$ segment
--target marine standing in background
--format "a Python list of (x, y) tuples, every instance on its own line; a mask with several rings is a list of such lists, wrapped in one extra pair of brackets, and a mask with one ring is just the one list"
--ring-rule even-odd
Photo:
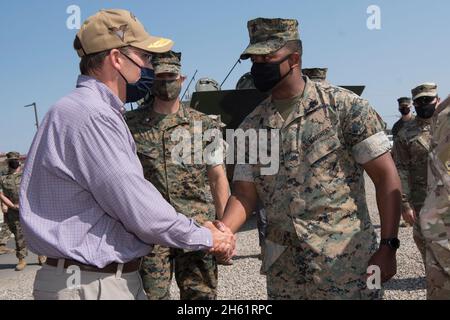
[(394, 142), (394, 156), (402, 184), (403, 193), (402, 198), (402, 215), (404, 220), (411, 225), (413, 225), (413, 237), (425, 265), (425, 243), (417, 216), (420, 212), (427, 194), (427, 165), (431, 142), (431, 127), (432, 117), (439, 99), (437, 95), (437, 86), (433, 83), (425, 83), (420, 85), (412, 90), (413, 101), (417, 116), (413, 120), (406, 123), (398, 133), (397, 138)]
[(392, 130), (393, 139), (395, 140), (397, 137), (398, 133), (403, 126), (408, 122), (414, 119), (414, 117), (411, 111), (411, 105), (412, 101), (411, 98), (407, 97), (402, 97), (397, 100), (398, 102), (398, 109), (402, 116), (397, 122), (393, 125)]
[[(181, 75), (181, 53), (170, 52), (154, 55), (152, 62), (156, 78), (152, 89), (154, 98), (152, 103), (132, 112), (127, 113), (127, 123), (136, 142), (137, 152), (143, 166), (145, 178), (152, 183), (169, 203), (178, 211), (193, 219), (202, 226), (207, 221), (222, 217), (229, 194), (229, 186), (223, 163), (223, 157), (199, 163), (195, 162), (195, 150), (191, 147), (180, 163), (174, 162), (173, 153), (183, 143), (190, 145), (194, 135), (203, 133), (208, 129), (216, 129), (220, 132), (222, 123), (206, 115), (181, 104), (179, 96), (185, 77)], [(174, 267), (176, 280), (180, 290), (181, 300), (216, 299), (217, 293), (218, 270), (216, 259), (205, 251), (191, 251), (155, 245), (151, 253), (144, 258), (141, 270), (145, 290), (149, 299), (168, 299), (170, 295), (170, 288)], [(172, 139), (178, 132), (188, 134), (187, 140)], [(209, 142), (201, 145), (204, 149)]]
[(19, 217), (19, 190), (22, 174), (20, 164), (20, 154), (17, 152), (9, 152), (7, 155), (7, 159), (9, 170), (7, 175), (0, 177), (0, 196), (1, 200), (8, 208), (5, 214), (5, 220), (11, 232), (14, 234), (16, 246), (16, 256), (19, 260), (19, 261), (15, 269), (17, 271), (22, 271), (26, 266), (25, 259), (27, 255), (27, 251)]

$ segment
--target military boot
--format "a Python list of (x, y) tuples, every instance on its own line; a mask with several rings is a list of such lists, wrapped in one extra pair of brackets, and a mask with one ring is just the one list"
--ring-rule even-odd
[(47, 256), (38, 256), (38, 264), (41, 266), (45, 263), (47, 258), (45, 257)]
[(25, 260), (26, 259), (19, 259), (19, 261), (17, 265), (16, 266), (15, 270), (17, 271), (21, 271), (25, 268), (27, 264)]

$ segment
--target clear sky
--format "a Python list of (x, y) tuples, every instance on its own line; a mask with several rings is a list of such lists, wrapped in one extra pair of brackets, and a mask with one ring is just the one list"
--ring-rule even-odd
[[(390, 127), (398, 115), (396, 100), (399, 96), (410, 95), (411, 88), (423, 82), (433, 81), (438, 84), (441, 97), (450, 93), (449, 24), (450, 1), (446, 0), (417, 1), (413, 0), (348, 0), (344, 1), (322, 0), (237, 0), (145, 1), (131, 0), (125, 1), (63, 0), (19, 1), (0, 1), (0, 41), (1, 45), (0, 78), (0, 152), (15, 150), (26, 153), (31, 143), (35, 132), (33, 110), (22, 106), (36, 101), (40, 120), (55, 101), (73, 89), (78, 73), (78, 58), (71, 45), (77, 30), (67, 29), (66, 22), (69, 17), (66, 9), (71, 5), (77, 5), (81, 10), (81, 21), (103, 8), (124, 8), (132, 11), (144, 24), (151, 34), (172, 38), (176, 42), (174, 50), (183, 52), (183, 71), (189, 78), (198, 70), (197, 78), (209, 76), (221, 82), (248, 43), (247, 21), (257, 17), (271, 17), (294, 18), (299, 21), (301, 36), (304, 46), (303, 67), (329, 67), (328, 79), (331, 83), (341, 85), (367, 85), (363, 97), (369, 100)], [(371, 5), (377, 5), (381, 10), (381, 30), (369, 30), (367, 26), (367, 8)], [(251, 64), (247, 60), (238, 65), (222, 89), (232, 89), (241, 75), (250, 70)]]

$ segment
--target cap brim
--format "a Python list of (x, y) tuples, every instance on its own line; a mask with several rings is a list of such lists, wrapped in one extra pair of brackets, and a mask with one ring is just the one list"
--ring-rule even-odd
[(175, 43), (171, 40), (166, 38), (151, 36), (149, 36), (145, 41), (137, 43), (130, 44), (130, 45), (151, 53), (162, 53), (167, 52), (171, 50), (174, 44)]
[(180, 70), (179, 68), (175, 68), (170, 66), (155, 66), (154, 64), (154, 70), (155, 74), (170, 73), (176, 74), (180, 74)]
[(283, 47), (286, 43), (286, 41), (279, 39), (270, 40), (253, 44), (250, 44), (242, 54), (241, 53), (240, 59), (245, 60), (251, 57), (249, 56), (251, 55), (264, 55), (272, 53), (277, 51)]
[(413, 101), (419, 98), (424, 97), (436, 97), (437, 95), (437, 91), (436, 93), (424, 92), (423, 93), (419, 93), (419, 94), (413, 97)]

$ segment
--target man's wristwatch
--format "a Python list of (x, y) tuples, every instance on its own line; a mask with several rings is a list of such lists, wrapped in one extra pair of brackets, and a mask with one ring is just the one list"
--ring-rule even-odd
[(400, 246), (400, 240), (397, 238), (390, 238), (386, 239), (381, 239), (380, 243), (380, 247), (381, 245), (385, 245), (389, 247), (394, 250), (397, 250)]

